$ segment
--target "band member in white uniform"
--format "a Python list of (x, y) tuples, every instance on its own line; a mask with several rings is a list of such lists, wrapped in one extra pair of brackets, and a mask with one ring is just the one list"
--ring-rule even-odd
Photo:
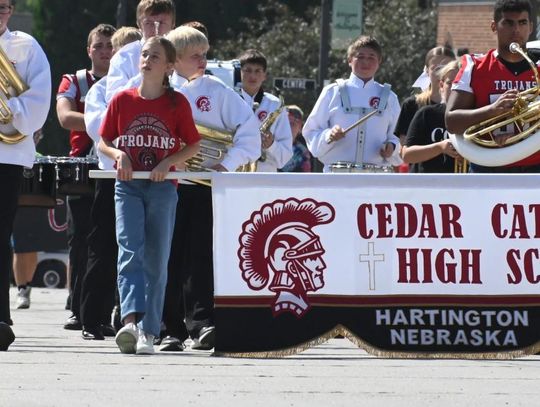
[(117, 52), (111, 60), (107, 77), (106, 98), (108, 104), (113, 96), (118, 92), (127, 88), (128, 81), (139, 74), (139, 60), (143, 44), (149, 38), (156, 35), (164, 36), (175, 26), (176, 14), (174, 1), (169, 0), (141, 0), (137, 7), (136, 13), (137, 25), (142, 30), (143, 38), (139, 41), (133, 42), (125, 46)]
[[(116, 241), (115, 226), (114, 195), (114, 179), (96, 179), (95, 192), (90, 214), (90, 224), (88, 238), (88, 261), (81, 288), (81, 304), (80, 315), (83, 326), (82, 337), (87, 340), (103, 340), (105, 336), (115, 336), (115, 331), (111, 324), (111, 313), (115, 303), (116, 283), (116, 268), (118, 248)], [(99, 130), (107, 109), (107, 104), (105, 98), (107, 75), (93, 85), (86, 95), (84, 117), (87, 133), (93, 141), (99, 160), (99, 168), (105, 170), (114, 170), (114, 161), (105, 155), (97, 148), (100, 138)], [(139, 31), (133, 27), (122, 27), (115, 32), (111, 39), (114, 53), (127, 44), (142, 39)]]
[[(331, 164), (342, 161), (363, 165), (385, 167), (398, 165), (402, 162), (399, 155), (400, 145), (399, 138), (393, 134), (400, 111), (398, 99), (395, 93), (391, 91), (389, 85), (382, 85), (375, 81), (374, 77), (382, 62), (382, 51), (378, 42), (373, 37), (361, 36), (348, 47), (347, 58), (352, 71), (348, 80), (340, 80), (324, 88), (304, 126), (303, 133), (309, 149), (313, 155), (323, 162), (325, 172), (329, 172)], [(377, 109), (379, 111), (360, 125), (346, 133), (342, 131), (362, 117)]]
[[(177, 214), (169, 265), (168, 280), (163, 318), (166, 328), (162, 342), (161, 350), (176, 351), (183, 349), (183, 342), (189, 335), (192, 339), (192, 349), (207, 350), (214, 347), (213, 290), (213, 249), (212, 234), (213, 226), (211, 189), (205, 186), (180, 183), (178, 190), (178, 199)], [(206, 160), (203, 165), (219, 171), (234, 171), (241, 166), (257, 160), (261, 152), (261, 142), (258, 131), (259, 123), (250, 108), (234, 90), (228, 87), (216, 77), (204, 74), (206, 67), (206, 53), (209, 47), (207, 38), (199, 31), (193, 28), (182, 26), (170, 32), (167, 37), (175, 46), (177, 53), (175, 71), (171, 79), (171, 86), (183, 93), (190, 102), (195, 122), (208, 127), (234, 133), (233, 142), (222, 160)], [(201, 141), (201, 151), (205, 144)]]
[(262, 145), (261, 156), (257, 164), (257, 172), (275, 172), (286, 164), (292, 156), (292, 137), (286, 109), (279, 98), (263, 90), (262, 86), (267, 77), (267, 59), (259, 50), (249, 49), (240, 56), (241, 76), (242, 87), (240, 91), (243, 99), (250, 105), (262, 126), (265, 121), (269, 119), (272, 114), (279, 109), (282, 110), (267, 131), (260, 134)]
[(17, 31), (12, 32), (6, 27), (14, 9), (13, 0), (0, 0), (0, 46), (6, 55), (8, 64), (12, 64), (17, 73), (28, 88), (17, 96), (12, 96), (7, 101), (7, 105), (13, 116), (9, 124), (0, 124), (0, 133), (10, 141), (10, 136), (18, 134), (24, 136), (21, 141), (13, 144), (0, 141), (0, 184), (2, 188), (2, 197), (0, 201), (0, 351), (6, 351), (15, 338), (11, 325), (9, 302), (10, 274), (12, 265), (10, 239), (17, 207), (19, 191), (24, 167), (32, 167), (36, 151), (32, 135), (44, 125), (50, 107), (51, 87), (51, 76), (49, 63), (41, 47), (34, 38), (25, 33)]

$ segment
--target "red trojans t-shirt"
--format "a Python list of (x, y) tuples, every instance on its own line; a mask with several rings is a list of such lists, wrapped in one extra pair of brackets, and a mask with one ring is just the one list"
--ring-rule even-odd
[(113, 141), (118, 138), (118, 148), (126, 153), (130, 159), (134, 171), (150, 171), (164, 158), (180, 150), (182, 143), (189, 145), (200, 141), (200, 136), (196, 129), (192, 116), (190, 104), (182, 94), (174, 92), (174, 101), (168, 91), (158, 98), (150, 100), (139, 97), (138, 88), (121, 91), (112, 99), (100, 129), (101, 136), (106, 140)]
[[(497, 57), (497, 52), (494, 48), (484, 55), (464, 55), (461, 60), (461, 68), (454, 81), (453, 89), (473, 93), (475, 97), (475, 107), (482, 107), (490, 104), (494, 102), (506, 91), (512, 89), (516, 89), (520, 92), (536, 86), (534, 74), (530, 69), (521, 73), (511, 72)], [(536, 152), (530, 156), (507, 166), (524, 166), (540, 164), (540, 152)], [(508, 126), (504, 133), (513, 131)]]

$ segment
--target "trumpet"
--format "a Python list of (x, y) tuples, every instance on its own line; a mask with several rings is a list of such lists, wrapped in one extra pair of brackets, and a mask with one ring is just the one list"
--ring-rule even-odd
[[(510, 164), (527, 157), (540, 149), (540, 103), (537, 99), (540, 93), (540, 83), (538, 71), (535, 64), (517, 43), (511, 43), (508, 49), (513, 53), (519, 53), (529, 64), (534, 74), (537, 85), (519, 93), (513, 108), (509, 111), (469, 127), (465, 131), (462, 138), (451, 134), (449, 135), (456, 149), (463, 157), (476, 164), (487, 166), (501, 166)], [(495, 137), (495, 131), (510, 125), (515, 126), (516, 132), (506, 140), (505, 145), (501, 147), (497, 144)]]

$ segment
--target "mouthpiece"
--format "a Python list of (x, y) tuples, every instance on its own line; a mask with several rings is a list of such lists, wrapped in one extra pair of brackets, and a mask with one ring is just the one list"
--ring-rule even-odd
[(509, 48), (510, 52), (514, 53), (518, 53), (521, 48), (519, 44), (515, 42), (514, 42), (510, 44)]

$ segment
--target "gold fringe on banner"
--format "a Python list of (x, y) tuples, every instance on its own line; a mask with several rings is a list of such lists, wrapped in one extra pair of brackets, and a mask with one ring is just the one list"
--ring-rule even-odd
[(448, 352), (441, 352), (389, 351), (378, 348), (359, 338), (342, 325), (338, 325), (330, 331), (318, 337), (290, 348), (269, 351), (253, 352), (214, 352), (213, 356), (223, 357), (244, 358), (281, 358), (298, 354), (308, 349), (322, 344), (339, 335), (344, 337), (371, 355), (384, 358), (421, 359), (488, 359), (501, 360), (517, 358), (536, 354), (540, 352), (540, 342), (522, 349), (509, 351), (491, 352), (464, 352), (460, 353)]

